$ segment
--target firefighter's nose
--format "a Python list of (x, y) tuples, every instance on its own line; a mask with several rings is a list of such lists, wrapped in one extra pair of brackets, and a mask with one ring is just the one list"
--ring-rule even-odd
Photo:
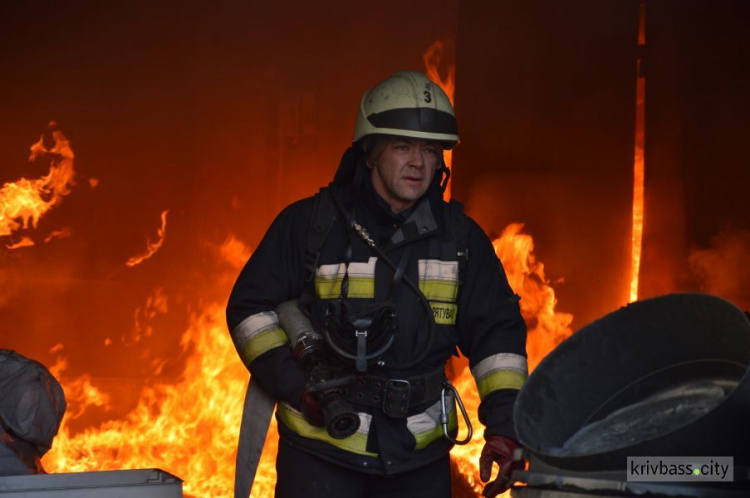
[(414, 147), (411, 154), (410, 160), (410, 164), (416, 167), (420, 167), (424, 166), (425, 162), (425, 156), (426, 152), (423, 148), (419, 147)]

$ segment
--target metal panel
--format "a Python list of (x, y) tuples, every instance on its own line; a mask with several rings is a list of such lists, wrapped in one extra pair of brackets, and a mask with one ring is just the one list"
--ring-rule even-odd
[(181, 479), (160, 469), (136, 469), (109, 471), (52, 474), (25, 476), (12, 476), (0, 477), (0, 495), (4, 498), (109, 498), (179, 498), (183, 496)]
[[(722, 296), (744, 309), (750, 309), (750, 279), (747, 244), (750, 233), (750, 211), (747, 207), (747, 186), (750, 182), (748, 124), (750, 117), (750, 3), (744, 0), (647, 0), (646, 5), (646, 36), (645, 59), (646, 78), (645, 209), (641, 293), (645, 297), (686, 290), (700, 290)], [(694, 267), (691, 256), (697, 250), (710, 249), (711, 265)]]
[(556, 287), (561, 310), (574, 313), (574, 326), (582, 325), (628, 302), (634, 149), (638, 12), (638, 0), (580, 0), (573, 2), (537, 0), (529, 1), (461, 2), (457, 41), (456, 106), (462, 143), (455, 149), (453, 192), (485, 230), (498, 234), (509, 222), (525, 222), (527, 232), (534, 237), (536, 252), (551, 279), (564, 278), (565, 284)]

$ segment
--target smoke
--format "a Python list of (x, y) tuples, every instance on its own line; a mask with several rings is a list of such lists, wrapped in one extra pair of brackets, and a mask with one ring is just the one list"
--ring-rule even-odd
[(0, 308), (4, 307), (17, 293), (17, 276), (9, 271), (0, 269)]
[(750, 230), (724, 230), (714, 237), (711, 241), (708, 248), (691, 250), (688, 260), (689, 270), (692, 278), (697, 284), (700, 291), (720, 296), (732, 302), (743, 310), (750, 310), (750, 244)]

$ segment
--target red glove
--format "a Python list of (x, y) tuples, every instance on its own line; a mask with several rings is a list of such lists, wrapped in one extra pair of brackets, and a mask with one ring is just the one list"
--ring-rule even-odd
[(493, 498), (509, 489), (510, 485), (512, 484), (511, 475), (514, 470), (524, 470), (524, 461), (513, 461), (513, 454), (515, 449), (521, 446), (511, 439), (497, 435), (491, 435), (486, 437), (486, 441), (481, 454), (479, 462), (480, 477), (483, 482), (487, 482), (491, 476), (493, 463), (499, 464), (499, 471), (496, 479), (485, 486), (483, 491), (483, 495), (488, 498)]
[(306, 420), (311, 424), (318, 427), (324, 427), (324, 419), (323, 412), (317, 397), (313, 392), (305, 391), (302, 396), (300, 402), (301, 411)]

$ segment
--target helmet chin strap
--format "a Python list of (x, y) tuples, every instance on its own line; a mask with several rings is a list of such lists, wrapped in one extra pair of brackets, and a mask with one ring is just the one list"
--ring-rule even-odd
[(440, 182), (440, 187), (441, 193), (444, 193), (446, 189), (451, 175), (450, 170), (446, 165), (443, 159), (441, 159), (441, 169), (439, 170), (443, 175)]

